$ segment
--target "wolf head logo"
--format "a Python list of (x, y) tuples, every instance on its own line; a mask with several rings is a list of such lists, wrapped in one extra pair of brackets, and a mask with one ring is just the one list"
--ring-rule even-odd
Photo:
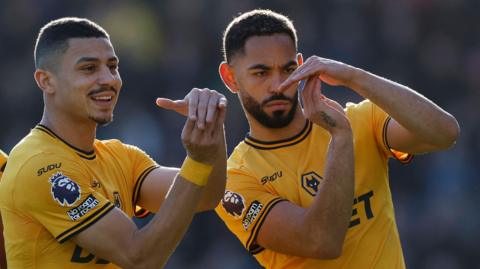
[(245, 201), (243, 197), (240, 194), (226, 190), (223, 198), (221, 202), (223, 207), (228, 214), (236, 218), (240, 218), (242, 215), (245, 209)]
[(307, 191), (310, 195), (315, 196), (318, 191), (318, 190), (322, 177), (313, 171), (307, 173), (302, 175), (301, 180), (301, 184), (304, 190)]
[(63, 206), (71, 206), (75, 204), (80, 198), (81, 194), (81, 190), (79, 185), (75, 182), (60, 172), (57, 172), (49, 178), (51, 185), (51, 192), (54, 199), (56, 201)]

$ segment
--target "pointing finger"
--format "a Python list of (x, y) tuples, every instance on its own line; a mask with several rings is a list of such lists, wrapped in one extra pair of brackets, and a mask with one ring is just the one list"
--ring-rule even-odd
[(156, 101), (156, 105), (161, 108), (174, 111), (185, 116), (187, 115), (187, 111), (188, 105), (185, 100), (176, 100), (174, 101), (170, 99), (166, 98), (157, 98)]

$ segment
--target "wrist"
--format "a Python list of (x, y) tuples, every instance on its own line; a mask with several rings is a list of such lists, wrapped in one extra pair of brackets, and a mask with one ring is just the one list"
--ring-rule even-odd
[(361, 89), (362, 81), (365, 76), (367, 72), (362, 69), (356, 67), (352, 67), (352, 75), (350, 80), (347, 84), (346, 86), (351, 89), (356, 91)]
[(184, 161), (180, 170), (179, 175), (184, 179), (199, 186), (205, 186), (211, 173), (213, 169), (213, 165), (212, 165), (197, 161), (188, 156), (187, 156)]
[(338, 142), (345, 141), (353, 141), (353, 133), (351, 129), (352, 128), (344, 128), (344, 129), (333, 131), (335, 132), (331, 132), (331, 135), (332, 141), (340, 141)]

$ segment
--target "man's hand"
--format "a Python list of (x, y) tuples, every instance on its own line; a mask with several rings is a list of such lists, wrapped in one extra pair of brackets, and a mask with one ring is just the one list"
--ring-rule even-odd
[(220, 151), (217, 149), (225, 144), (223, 125), (226, 113), (227, 100), (223, 95), (213, 90), (194, 88), (187, 94), (183, 100), (172, 100), (165, 98), (158, 98), (156, 102), (158, 106), (167, 109), (174, 111), (188, 117), (182, 132), (182, 141), (190, 157), (200, 162), (210, 163), (214, 163)]
[(286, 89), (293, 84), (305, 79), (312, 77), (318, 77), (324, 82), (330, 85), (335, 86), (348, 86), (352, 80), (356, 70), (356, 68), (341, 62), (336, 61), (329, 59), (323, 58), (316, 56), (311, 56), (306, 60), (304, 64), (298, 67), (279, 87), (280, 91)]
[(165, 109), (172, 110), (182, 115), (186, 116), (190, 119), (196, 121), (199, 128), (204, 130), (205, 122), (213, 122), (215, 113), (217, 109), (224, 109), (227, 104), (227, 100), (224, 95), (221, 94), (216, 91), (205, 88), (203, 89), (193, 88), (185, 97), (183, 100), (173, 100), (166, 98), (157, 98), (156, 102), (157, 106)]
[(321, 92), (321, 80), (315, 76), (311, 76), (307, 81), (301, 95), (303, 102), (303, 112), (306, 118), (327, 130), (331, 134), (333, 135), (339, 132), (346, 131), (351, 132), (350, 124), (341, 105), (337, 103), (337, 102), (326, 97)]

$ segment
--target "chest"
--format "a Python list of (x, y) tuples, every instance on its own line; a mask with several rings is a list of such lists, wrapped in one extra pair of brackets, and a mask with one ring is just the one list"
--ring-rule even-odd
[[(277, 195), (303, 207), (310, 206), (322, 185), (325, 180), (325, 169), (328, 157), (328, 141), (321, 140), (317, 141), (308, 140), (302, 145), (276, 150), (259, 152), (259, 154), (255, 157), (256, 177), (268, 192)], [(355, 163), (354, 161), (355, 188), (354, 203), (367, 203), (366, 198), (370, 198), (374, 194), (378, 200), (385, 200), (389, 198), (388, 179), (388, 174), (386, 162), (379, 154), (374, 154), (375, 148), (365, 143), (356, 143), (354, 147)]]
[(84, 168), (88, 175), (89, 186), (92, 190), (101, 194), (113, 203), (117, 207), (129, 215), (133, 214), (130, 198), (132, 195), (129, 182), (131, 181), (128, 169), (117, 160), (114, 156), (107, 154), (103, 154), (101, 155), (97, 155), (95, 159), (84, 162)]

